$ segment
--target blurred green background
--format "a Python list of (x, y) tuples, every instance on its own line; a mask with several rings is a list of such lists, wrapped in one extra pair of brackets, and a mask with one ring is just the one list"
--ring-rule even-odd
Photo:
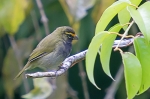
[[(13, 79), (19, 71), (25, 64), (29, 55), (36, 46), (40, 40), (55, 29), (60, 26), (69, 26), (73, 27), (79, 37), (78, 42), (74, 42), (73, 49), (71, 55), (82, 51), (87, 49), (94, 34), (96, 24), (105, 9), (112, 4), (116, 0), (40, 0), (0, 0), (0, 99), (21, 99), (22, 95), (25, 95), (24, 97), (29, 97), (35, 99), (41, 99), (45, 98), (50, 99), (104, 99), (109, 89), (108, 88), (113, 81), (102, 71), (101, 65), (99, 61), (99, 56), (96, 60), (94, 74), (96, 83), (102, 90), (96, 89), (89, 81), (86, 75), (85, 68), (85, 62), (83, 61), (70, 68), (68, 72), (57, 78), (53, 80), (47, 79), (49, 78), (43, 79), (29, 79), (21, 78), (15, 81)], [(111, 73), (114, 78), (121, 64), (121, 57), (119, 52), (112, 52), (110, 66)], [(126, 92), (125, 88), (124, 77), (122, 76), (121, 82), (118, 86), (114, 99), (126, 99)], [(139, 96), (135, 97), (135, 99), (150, 99), (150, 92), (149, 90), (143, 94)], [(111, 22), (107, 28), (109, 29), (110, 27), (118, 22), (117, 15)], [(131, 34), (139, 32), (139, 31), (135, 25), (131, 30), (130, 33)], [(42, 10), (38, 5), (41, 1), (43, 8)], [(35, 72), (41, 69), (36, 69), (26, 72)], [(128, 47), (123, 49), (124, 51), (128, 51)], [(145, 3), (145, 0), (141, 1)], [(41, 12), (40, 14), (40, 10), (45, 12)], [(48, 28), (44, 27), (48, 25)], [(42, 16), (45, 14), (46, 17)], [(30, 93), (27, 95), (24, 94)], [(123, 33), (123, 31), (120, 32)]]

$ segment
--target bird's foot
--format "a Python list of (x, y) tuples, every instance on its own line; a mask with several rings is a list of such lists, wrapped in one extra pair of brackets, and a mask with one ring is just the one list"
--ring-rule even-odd
[(62, 66), (58, 66), (59, 68), (57, 71), (61, 69), (63, 69), (65, 71), (69, 70), (68, 69), (68, 68)]

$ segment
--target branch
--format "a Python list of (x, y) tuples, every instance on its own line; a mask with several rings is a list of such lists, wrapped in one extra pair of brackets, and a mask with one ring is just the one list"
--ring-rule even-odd
[(86, 72), (84, 70), (83, 66), (83, 62), (79, 62), (78, 64), (80, 76), (81, 78), (82, 88), (83, 86), (84, 99), (90, 99), (87, 85), (86, 76)]
[(43, 77), (54, 77), (62, 75), (64, 73), (71, 67), (80, 61), (84, 59), (86, 54), (87, 50), (84, 51), (74, 55), (67, 58), (66, 58), (62, 64), (62, 66), (60, 66), (59, 70), (55, 71), (45, 72), (38, 72), (30, 74), (26, 74), (26, 77), (38, 78)]
[[(19, 68), (21, 69), (23, 65), (23, 62), (18, 55), (19, 51), (20, 51), (16, 42), (14, 36), (9, 36), (11, 35), (8, 36), (13, 50), (18, 64)], [(26, 81), (23, 77), (23, 82), (25, 90), (27, 93), (29, 90), (29, 86), (27, 80)]]
[(50, 32), (49, 31), (48, 24), (48, 20), (44, 11), (43, 8), (41, 1), (42, 0), (36, 0), (37, 5), (39, 9), (41, 16), (41, 21), (43, 22), (46, 34), (47, 36)]
[(40, 38), (38, 34), (42, 34), (41, 33), (40, 27), (38, 22), (37, 17), (35, 14), (35, 11), (33, 10), (31, 11), (30, 12), (31, 17), (33, 24), (34, 28), (37, 35), (36, 36), (36, 40), (39, 41), (40, 41), (41, 38)]
[(116, 99), (114, 97), (119, 85), (120, 85), (121, 80), (122, 81), (123, 76), (123, 72), (124, 68), (123, 70), (123, 64), (122, 64), (119, 69), (115, 77), (115, 82), (112, 82), (112, 83), (109, 88), (108, 88), (106, 92), (107, 92), (105, 97), (103, 98), (106, 99)]
[[(57, 71), (43, 72), (38, 72), (30, 74), (26, 74), (27, 79), (29, 77), (35, 78), (46, 77), (56, 77), (62, 75), (64, 73), (71, 67), (80, 61), (84, 60), (85, 58), (85, 57), (87, 50), (86, 50), (84, 51), (83, 51), (79, 53), (69, 57), (65, 59), (60, 67)], [(132, 43), (133, 45), (134, 38), (127, 38), (125, 39), (124, 39), (120, 42), (121, 41), (119, 40), (115, 40), (114, 42), (114, 46), (113, 44), (112, 48), (115, 48), (119, 42), (121, 43), (119, 45), (118, 47), (120, 48), (130, 46)], [(143, 35), (139, 35), (136, 37), (143, 37)]]

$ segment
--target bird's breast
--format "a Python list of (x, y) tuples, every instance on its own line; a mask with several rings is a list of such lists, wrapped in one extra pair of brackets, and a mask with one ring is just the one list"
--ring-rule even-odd
[(58, 54), (59, 56), (61, 54), (65, 59), (70, 53), (72, 48), (72, 44), (71, 43), (63, 42), (62, 44), (58, 45), (58, 52), (57, 50)]

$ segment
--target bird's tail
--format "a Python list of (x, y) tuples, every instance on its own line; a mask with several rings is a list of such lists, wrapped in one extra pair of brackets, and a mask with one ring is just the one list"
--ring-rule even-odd
[(23, 72), (28, 69), (30, 63), (28, 61), (27, 63), (24, 67), (17, 75), (14, 79), (15, 80), (20, 77)]

